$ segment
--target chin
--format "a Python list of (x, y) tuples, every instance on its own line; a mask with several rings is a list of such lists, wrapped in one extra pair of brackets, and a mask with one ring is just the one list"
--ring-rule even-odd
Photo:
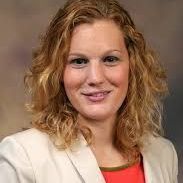
[(90, 119), (88, 120), (102, 121), (110, 118), (115, 114), (110, 112), (104, 111), (99, 111), (95, 112), (97, 111), (93, 112), (95, 111), (91, 111), (87, 113), (88, 112), (86, 112), (81, 115), (85, 118)]

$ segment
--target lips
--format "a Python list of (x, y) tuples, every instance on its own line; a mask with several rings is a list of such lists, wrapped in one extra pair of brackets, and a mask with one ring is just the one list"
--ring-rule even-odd
[(89, 101), (94, 102), (98, 102), (102, 101), (107, 97), (110, 92), (111, 91), (97, 91), (93, 92), (90, 92), (82, 93)]

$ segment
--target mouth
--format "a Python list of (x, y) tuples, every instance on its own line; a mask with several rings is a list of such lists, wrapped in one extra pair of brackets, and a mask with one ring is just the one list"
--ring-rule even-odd
[(83, 93), (81, 94), (84, 95), (87, 99), (88, 100), (92, 102), (100, 102), (107, 98), (107, 97), (111, 91), (97, 91), (93, 92), (89, 92)]

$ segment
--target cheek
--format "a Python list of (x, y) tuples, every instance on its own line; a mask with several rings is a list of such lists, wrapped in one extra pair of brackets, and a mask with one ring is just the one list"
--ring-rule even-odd
[(110, 78), (111, 83), (117, 87), (128, 87), (129, 70), (129, 69), (128, 65), (124, 65), (126, 66), (116, 68), (116, 70), (111, 73), (111, 71), (108, 75), (109, 80)]
[(84, 78), (83, 74), (80, 74), (82, 73), (78, 70), (68, 67), (68, 68), (66, 67), (64, 74), (63, 80), (64, 82), (64, 86), (67, 94), (70, 93), (71, 93), (79, 88), (80, 88), (81, 84), (82, 85)]

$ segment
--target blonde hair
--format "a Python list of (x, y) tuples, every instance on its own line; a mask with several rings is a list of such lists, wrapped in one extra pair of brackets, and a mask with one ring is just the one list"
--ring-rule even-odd
[(111, 20), (115, 22), (124, 34), (125, 42), (129, 54), (130, 62), (129, 88), (124, 102), (118, 111), (114, 141), (115, 146), (128, 158), (135, 158), (140, 151), (141, 143), (141, 138), (146, 134), (160, 135), (162, 131), (161, 122), (161, 113), (162, 105), (161, 101), (167, 91), (166, 75), (162, 67), (152, 52), (147, 47), (144, 39), (141, 33), (137, 31), (135, 26), (127, 11), (115, 0), (68, 0), (64, 7), (59, 9), (57, 13), (51, 22), (44, 36), (42, 37), (40, 46), (34, 53), (31, 67), (25, 78), (25, 84), (30, 89), (31, 95), (31, 102), (29, 107), (33, 115), (33, 125), (37, 128), (47, 133), (59, 143), (55, 143), (58, 147), (67, 148), (77, 139), (79, 133), (82, 132), (88, 142), (91, 143), (92, 135), (90, 129), (80, 127), (77, 122), (77, 113), (68, 99), (64, 89), (63, 80), (63, 73), (69, 50), (72, 33), (75, 27), (84, 23), (92, 23), (98, 20)]

